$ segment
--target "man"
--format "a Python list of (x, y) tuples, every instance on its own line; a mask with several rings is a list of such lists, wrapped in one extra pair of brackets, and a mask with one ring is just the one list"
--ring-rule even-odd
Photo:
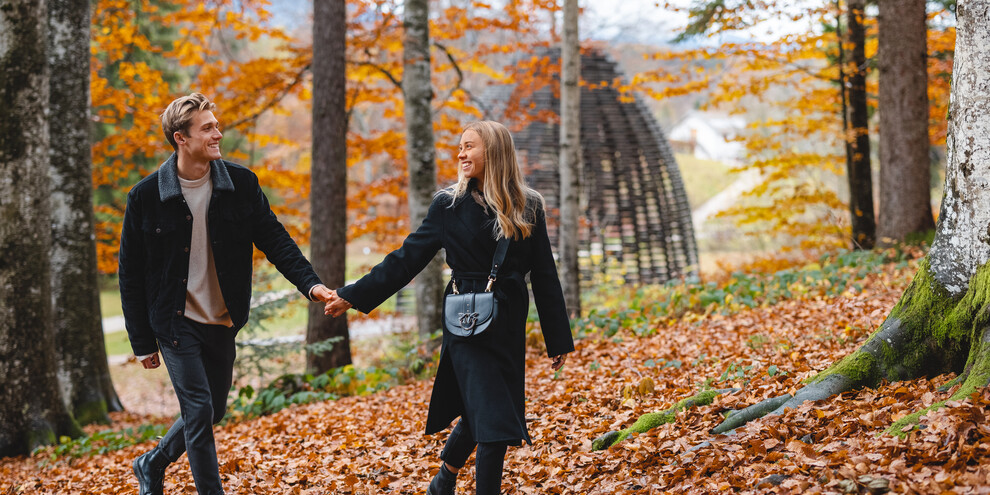
[(141, 495), (162, 494), (165, 469), (186, 451), (198, 493), (208, 495), (222, 494), (212, 426), (224, 417), (235, 355), (234, 336), (247, 321), (251, 294), (253, 246), (257, 246), (288, 280), (311, 300), (328, 301), (330, 293), (272, 211), (254, 172), (221, 159), (219, 123), (214, 115), (215, 104), (197, 92), (174, 100), (161, 115), (162, 129), (175, 152), (156, 171), (138, 183), (128, 194), (119, 251), (119, 282), (126, 327), (133, 351), (145, 369), (158, 368), (160, 350), (180, 405), (181, 416), (154, 449), (137, 458), (133, 464)]

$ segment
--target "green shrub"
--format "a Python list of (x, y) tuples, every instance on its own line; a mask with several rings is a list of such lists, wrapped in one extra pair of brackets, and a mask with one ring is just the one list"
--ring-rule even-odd
[[(678, 280), (660, 284), (628, 288), (621, 284), (599, 284), (595, 291), (586, 297), (586, 307), (592, 307), (585, 317), (573, 319), (572, 324), (575, 335), (579, 338), (595, 335), (614, 336), (621, 329), (626, 329), (638, 336), (651, 335), (661, 329), (665, 322), (690, 315), (720, 314), (729, 315), (744, 309), (772, 305), (788, 299), (819, 296), (834, 297), (850, 289), (862, 290), (862, 280), (872, 273), (880, 271), (885, 264), (896, 262), (899, 269), (908, 266), (907, 255), (902, 252), (888, 251), (847, 251), (823, 255), (818, 261), (799, 268), (782, 270), (772, 274), (734, 273), (723, 283)], [(762, 342), (751, 342), (758, 346)]]
[(50, 449), (49, 459), (53, 461), (60, 457), (68, 456), (75, 458), (92, 455), (98, 455), (117, 450), (162, 436), (168, 431), (168, 425), (158, 424), (142, 425), (137, 428), (126, 428), (122, 430), (103, 430), (94, 434), (73, 439), (65, 436), (61, 437), (58, 445), (38, 448), (33, 454), (37, 454)]

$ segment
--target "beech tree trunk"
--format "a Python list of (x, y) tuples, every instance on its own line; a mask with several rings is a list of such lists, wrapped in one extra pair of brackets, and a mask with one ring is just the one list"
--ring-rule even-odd
[[(806, 400), (821, 400), (847, 390), (876, 385), (881, 380), (905, 380), (951, 372), (960, 373), (955, 382), (962, 384), (949, 400), (964, 400), (977, 389), (990, 383), (990, 267), (990, 101), (990, 37), (990, 0), (961, 0), (957, 6), (957, 31), (947, 144), (948, 162), (945, 189), (935, 240), (926, 260), (896, 306), (861, 348), (816, 376), (794, 394), (768, 399), (729, 416), (714, 432), (728, 432), (754, 418), (796, 407)], [(903, 426), (914, 423), (925, 410), (895, 422), (888, 431), (899, 434)]]
[(868, 112), (866, 84), (865, 30), (864, 26), (865, 12), (865, 0), (848, 0), (847, 5), (847, 19), (849, 42), (852, 47), (851, 60), (853, 64), (848, 78), (849, 132), (846, 137), (847, 171), (850, 194), (849, 204), (851, 216), (853, 245), (855, 249), (871, 249), (875, 244), (876, 228), (873, 201), (870, 147), (868, 128)]
[[(313, 103), (311, 181), (311, 261), (318, 275), (328, 287), (335, 289), (345, 285), (347, 214), (347, 166), (346, 137), (348, 122), (346, 107), (346, 0), (341, 0), (314, 1), (313, 44)], [(335, 337), (340, 338), (331, 351), (322, 353), (307, 350), (307, 369), (314, 374), (352, 363), (346, 315), (331, 319), (324, 315), (323, 303), (310, 303), (306, 340), (309, 345)]]
[(61, 398), (58, 385), (51, 318), (51, 228), (47, 114), (49, 75), (46, 56), (46, 8), (44, 2), (25, 0), (0, 0), (0, 99), (4, 106), (4, 116), (0, 120), (0, 269), (0, 456), (24, 454), (41, 445), (54, 443), (60, 435), (77, 436), (82, 433)]
[(89, 136), (90, 74), (90, 16), (88, 0), (48, 0), (48, 61), (50, 69), (50, 110), (49, 129), (51, 143), (59, 143), (49, 149), (52, 217), (51, 294), (58, 374), (63, 397), (73, 415), (80, 424), (109, 422), (108, 412), (124, 410), (113, 386), (107, 360), (99, 298), (92, 190), (92, 168)]
[(879, 120), (880, 194), (877, 236), (880, 245), (889, 245), (924, 236), (935, 228), (931, 207), (929, 141), (928, 129), (929, 105), (927, 90), (927, 40), (925, 0), (886, 0), (879, 3)]
[(578, 27), (578, 0), (564, 0), (564, 22), (561, 55), (560, 140), (559, 171), (560, 187), (559, 266), (566, 307), (571, 317), (580, 316), (581, 307), (580, 296), (580, 276), (578, 259), (579, 239), (580, 183), (581, 163), (580, 122), (580, 45)]
[[(408, 199), (410, 218), (410, 230), (416, 230), (425, 218), (437, 187), (437, 175), (431, 103), (433, 95), (431, 76), (431, 65), (429, 26), (429, 0), (406, 0), (404, 8), (403, 71), (402, 86), (404, 94), (409, 184)], [(443, 260), (439, 253), (415, 279), (417, 325), (420, 336), (426, 336), (441, 328), (441, 319), (443, 284), (441, 275)]]

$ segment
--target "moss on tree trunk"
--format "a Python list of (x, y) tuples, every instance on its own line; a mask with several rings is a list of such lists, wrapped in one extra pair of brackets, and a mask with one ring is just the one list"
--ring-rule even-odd
[(46, 62), (46, 17), (44, 3), (24, 0), (6, 1), (0, 7), (0, 99), (5, 106), (0, 123), (0, 251), (4, 260), (0, 263), (0, 456), (25, 454), (41, 444), (54, 442), (61, 435), (77, 436), (82, 433), (62, 400), (57, 381), (50, 287), (51, 265), (49, 255), (51, 246), (48, 155), (48, 68)]
[[(963, 384), (950, 400), (964, 399), (990, 381), (990, 335), (988, 309), (990, 298), (990, 265), (983, 265), (970, 281), (969, 290), (959, 297), (952, 297), (934, 277), (926, 260), (898, 303), (881, 326), (867, 340), (861, 348), (808, 380), (798, 392), (765, 400), (733, 414), (711, 432), (718, 434), (729, 432), (751, 420), (767, 414), (779, 414), (808, 400), (822, 400), (845, 391), (877, 385), (881, 380), (898, 381), (955, 372), (961, 374), (959, 381)], [(941, 403), (918, 413), (901, 419), (887, 431), (898, 434), (906, 425), (914, 423), (924, 413), (945, 403)]]

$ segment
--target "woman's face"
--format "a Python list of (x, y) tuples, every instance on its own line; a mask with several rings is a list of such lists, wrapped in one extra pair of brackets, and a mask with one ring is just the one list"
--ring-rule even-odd
[(458, 160), (460, 169), (464, 177), (471, 179), (477, 179), (481, 182), (484, 178), (485, 160), (485, 150), (479, 134), (476, 131), (468, 129), (462, 134), (459, 146)]

